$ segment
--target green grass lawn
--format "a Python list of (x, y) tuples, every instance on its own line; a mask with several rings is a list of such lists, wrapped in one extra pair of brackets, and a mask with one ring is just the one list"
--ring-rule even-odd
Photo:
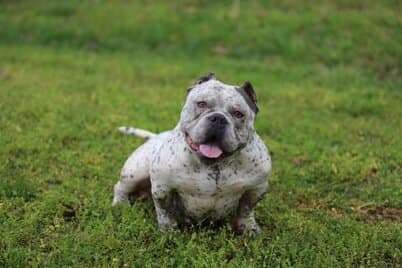
[[(322, 267), (401, 267), (402, 260), (402, 5), (400, 1), (201, 1), (0, 1), (0, 267), (48, 266), (181, 267), (254, 267), (269, 266)], [(255, 127), (272, 153), (273, 168), (268, 195), (256, 208), (256, 217), (264, 230), (255, 240), (234, 235), (229, 225), (216, 229), (201, 228), (191, 231), (161, 234), (156, 227), (156, 216), (151, 202), (138, 202), (131, 207), (111, 208), (112, 188), (127, 157), (143, 140), (122, 135), (116, 130), (119, 125), (132, 125), (158, 132), (175, 127), (189, 84), (208, 71), (214, 71), (220, 80), (230, 84), (241, 84), (245, 79), (252, 82), (259, 98), (260, 110)]]

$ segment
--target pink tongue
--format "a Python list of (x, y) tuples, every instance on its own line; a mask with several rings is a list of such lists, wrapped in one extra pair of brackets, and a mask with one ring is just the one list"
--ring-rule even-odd
[(200, 144), (199, 147), (199, 152), (206, 157), (211, 158), (217, 158), (221, 156), (222, 154), (222, 150), (217, 146), (205, 144)]

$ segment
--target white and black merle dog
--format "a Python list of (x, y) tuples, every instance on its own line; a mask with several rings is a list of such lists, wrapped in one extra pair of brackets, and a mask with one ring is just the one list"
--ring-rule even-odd
[(258, 110), (256, 96), (251, 84), (247, 81), (240, 87), (225, 84), (217, 80), (212, 73), (199, 79), (189, 90), (178, 125), (172, 130), (157, 134), (138, 129), (126, 127), (119, 128), (122, 132), (150, 139), (131, 154), (122, 169), (120, 179), (114, 188), (113, 205), (128, 199), (128, 195), (133, 192), (137, 194), (147, 192), (151, 193), (157, 215), (158, 225), (163, 232), (195, 222), (210, 221), (219, 221), (232, 216), (235, 231), (239, 233), (258, 233), (260, 229), (254, 217), (253, 208), (266, 192), (268, 184), (268, 176), (271, 170), (271, 162), (268, 150), (254, 129), (254, 120)]

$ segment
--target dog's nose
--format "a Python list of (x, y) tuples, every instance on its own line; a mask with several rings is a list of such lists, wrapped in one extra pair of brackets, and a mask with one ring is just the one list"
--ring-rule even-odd
[(212, 124), (219, 126), (223, 126), (228, 124), (228, 122), (224, 115), (220, 114), (213, 114), (209, 116), (208, 119)]

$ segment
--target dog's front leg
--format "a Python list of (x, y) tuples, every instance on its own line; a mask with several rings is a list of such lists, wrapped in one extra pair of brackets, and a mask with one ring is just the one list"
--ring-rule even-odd
[(241, 234), (247, 233), (248, 234), (254, 235), (260, 232), (261, 230), (259, 226), (254, 217), (254, 208), (258, 201), (262, 199), (266, 191), (267, 183), (257, 188), (249, 191), (248, 191), (241, 197), (237, 211), (234, 220), (234, 228), (236, 233)]
[(152, 195), (156, 212), (159, 229), (163, 232), (172, 231), (176, 229), (178, 225), (176, 220), (174, 216), (173, 195), (171, 191), (161, 190), (155, 190), (155, 192), (153, 188)]

